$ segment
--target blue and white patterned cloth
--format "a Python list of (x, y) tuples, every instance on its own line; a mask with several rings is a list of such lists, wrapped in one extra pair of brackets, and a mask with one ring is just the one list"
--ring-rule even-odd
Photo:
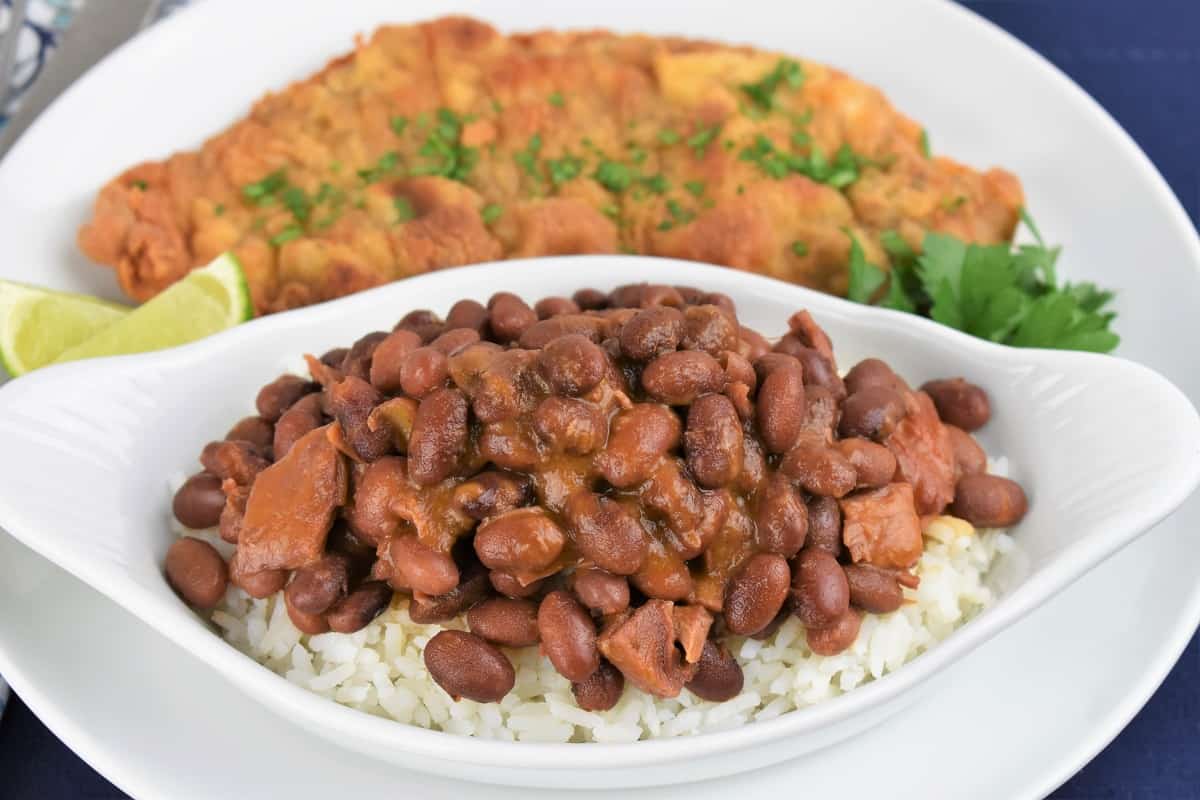
[[(32, 0), (29, 6), (27, 17), (18, 41), (16, 63), (12, 84), (13, 91), (10, 100), (0, 111), (0, 128), (2, 128), (16, 107), (21, 95), (35, 82), (56, 47), (59, 35), (66, 29), (82, 0)], [(6, 31), (11, 18), (11, 0), (0, 0), (0, 31)]]

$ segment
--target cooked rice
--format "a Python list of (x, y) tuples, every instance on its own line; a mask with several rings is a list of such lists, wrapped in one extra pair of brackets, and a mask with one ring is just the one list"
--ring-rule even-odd
[[(361, 711), (406, 723), (458, 734), (504, 740), (555, 742), (624, 742), (724, 730), (755, 720), (763, 720), (834, 697), (887, 674), (929, 649), (992, 602), (995, 596), (983, 579), (997, 558), (1014, 547), (1012, 537), (1000, 530), (977, 530), (963, 520), (941, 515), (925, 527), (925, 551), (915, 570), (921, 579), (918, 590), (904, 590), (909, 603), (889, 615), (866, 614), (855, 644), (836, 656), (816, 656), (806, 645), (803, 626), (792, 616), (765, 642), (734, 636), (727, 641), (746, 675), (742, 693), (725, 703), (704, 702), (685, 690), (675, 699), (657, 699), (629, 686), (615, 708), (605, 712), (588, 712), (576, 707), (569, 684), (535, 648), (505, 649), (516, 670), (515, 688), (498, 704), (481, 704), (466, 699), (455, 702), (431, 679), (423, 662), (423, 649), (430, 638), (443, 627), (466, 628), (461, 619), (437, 625), (415, 624), (407, 614), (407, 599), (398, 595), (388, 610), (362, 630), (352, 634), (302, 635), (290, 621), (280, 593), (264, 600), (253, 599), (232, 585), (210, 619), (230, 644), (299, 686)], [(191, 532), (176, 525), (177, 532), (205, 538), (228, 556), (232, 549), (211, 531)]]

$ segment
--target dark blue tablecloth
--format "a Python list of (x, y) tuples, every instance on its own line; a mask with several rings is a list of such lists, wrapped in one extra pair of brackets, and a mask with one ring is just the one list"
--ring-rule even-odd
[[(1149, 154), (1184, 204), (1194, 222), (1200, 223), (1200, 0), (967, 0), (966, 5), (1015, 34), (1061, 67), (1106, 107)], [(1197, 637), (1147, 707), (1104, 752), (1052, 796), (1064, 800), (1150, 798), (1164, 800), (1200, 797), (1200, 641)], [(118, 798), (124, 796), (61, 745), (15, 697), (0, 723), (0, 798), (49, 800), (61, 798)]]

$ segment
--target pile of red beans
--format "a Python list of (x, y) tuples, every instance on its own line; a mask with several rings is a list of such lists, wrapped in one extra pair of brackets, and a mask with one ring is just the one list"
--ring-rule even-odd
[(800, 619), (813, 652), (834, 655), (855, 641), (863, 614), (895, 611), (918, 580), (911, 571), (922, 554), (922, 519), (947, 511), (982, 527), (1008, 527), (1024, 515), (1027, 499), (1017, 483), (986, 474), (986, 456), (971, 434), (991, 416), (987, 394), (959, 378), (928, 383), (916, 392), (879, 359), (865, 359), (841, 378), (828, 337), (806, 311), (791, 316), (788, 333), (774, 343), (740, 324), (729, 297), (690, 288), (642, 284), (543, 299), (532, 307), (510, 292), (454, 304), (444, 320), (427, 310), (408, 313), (393, 330), (369, 333), (350, 346), (308, 358), (311, 380), (285, 374), (260, 390), (256, 415), (242, 420), (200, 454), (203, 468), (175, 496), (174, 513), (183, 526), (213, 528), (237, 548), (227, 564), (214, 547), (192, 536), (179, 539), (166, 554), (166, 578), (187, 603), (204, 610), (219, 604), (229, 581), (256, 598), (282, 593), (289, 617), (304, 634), (358, 631), (386, 609), (397, 592), (408, 596), (408, 614), (419, 624), (465, 618), (469, 631), (443, 630), (430, 639), (423, 655), (432, 678), (452, 696), (497, 702), (514, 686), (514, 669), (501, 649), (539, 645), (587, 710), (611, 709), (628, 683), (661, 697), (675, 696), (685, 687), (706, 700), (723, 701), (741, 692), (743, 672), (723, 641), (727, 635), (766, 637), (791, 613)]

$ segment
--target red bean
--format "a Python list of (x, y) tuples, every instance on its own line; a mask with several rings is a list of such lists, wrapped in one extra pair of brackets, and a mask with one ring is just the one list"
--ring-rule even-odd
[(527, 504), (531, 497), (531, 484), (526, 476), (496, 471), (484, 471), (456, 487), (453, 494), (455, 506), (468, 516), (478, 521), (513, 510)]
[(461, 577), (458, 567), (450, 555), (432, 549), (422, 544), (415, 535), (404, 535), (390, 539), (385, 547), (386, 558), (393, 566), (394, 571), (400, 575), (408, 586), (417, 591), (434, 596), (449, 592), (458, 585)]
[(183, 537), (174, 541), (166, 553), (165, 568), (167, 580), (172, 587), (187, 603), (195, 608), (208, 610), (215, 607), (223, 598), (228, 581), (228, 571), (224, 560), (211, 544), (192, 537)]
[(600, 569), (584, 567), (577, 570), (574, 575), (573, 590), (581, 602), (591, 610), (604, 615), (617, 613), (626, 609), (630, 601), (630, 592), (627, 579), (623, 576), (615, 575)]
[(869, 358), (863, 360), (850, 369), (844, 379), (845, 388), (850, 395), (868, 388), (883, 388), (904, 393), (908, 388), (904, 381), (898, 377), (888, 364), (877, 358)]
[(638, 521), (618, 503), (606, 497), (600, 497), (586, 489), (572, 493), (566, 502), (565, 516), (573, 532), (575, 545), (584, 556), (603, 569), (619, 575), (629, 575), (638, 571), (645, 559), (648, 551), (648, 544), (645, 532)]
[(895, 457), (888, 448), (869, 440), (857, 437), (840, 440), (836, 446), (854, 468), (857, 476), (857, 487), (862, 488), (878, 488), (891, 482), (896, 471), (897, 463)]
[(587, 612), (571, 595), (562, 590), (555, 590), (544, 597), (538, 609), (537, 622), (543, 651), (559, 673), (569, 680), (579, 682), (584, 681), (599, 668), (600, 662), (595, 626)]
[(704, 700), (712, 702), (724, 702), (740, 694), (744, 685), (744, 677), (740, 665), (724, 645), (707, 639), (704, 645), (695, 675), (685, 685), (691, 692)]
[(903, 603), (903, 595), (900, 585), (894, 576), (886, 571), (867, 564), (850, 564), (843, 567), (848, 585), (850, 602), (855, 606), (871, 613), (889, 613), (898, 609)]
[(284, 569), (264, 570), (253, 573), (245, 573), (240, 570), (236, 551), (228, 562), (229, 581), (244, 591), (250, 596), (257, 599), (264, 599), (273, 595), (283, 589), (288, 580), (289, 571)]
[(295, 375), (285, 374), (263, 387), (256, 398), (256, 407), (260, 416), (271, 422), (275, 422), (289, 407), (306, 394), (316, 391), (319, 387), (315, 384)]
[(850, 609), (828, 627), (822, 628), (810, 628), (806, 630), (806, 640), (810, 648), (815, 654), (823, 656), (831, 656), (836, 655), (851, 646), (857, 638), (861, 625), (862, 617), (861, 613), (855, 609)]
[(765, 628), (780, 610), (787, 596), (790, 577), (787, 561), (781, 556), (765, 553), (759, 553), (750, 557), (731, 577), (726, 587), (724, 607), (725, 621), (730, 631), (739, 635), (751, 635)]
[(496, 648), (478, 636), (459, 630), (443, 630), (436, 634), (426, 645), (423, 656), (425, 665), (434, 681), (456, 700), (464, 698), (483, 703), (498, 702), (510, 691), (515, 683), (515, 672), (510, 661)]
[(956, 426), (968, 432), (974, 431), (986, 424), (990, 418), (990, 403), (987, 393), (980, 387), (961, 378), (957, 378), (929, 381), (920, 388), (930, 396), (942, 421)]
[(684, 444), (688, 465), (699, 484), (707, 488), (718, 488), (734, 481), (741, 470), (743, 454), (743, 431), (732, 402), (725, 395), (709, 394), (697, 398), (688, 410)]
[(555, 448), (570, 454), (581, 455), (593, 452), (604, 444), (608, 433), (608, 422), (600, 408), (594, 404), (582, 400), (551, 395), (541, 402), (535, 411), (533, 418), (534, 428), (540, 437)]
[(894, 390), (879, 386), (871, 386), (849, 395), (843, 405), (839, 429), (840, 435), (844, 437), (857, 436), (875, 440), (879, 440), (889, 435), (905, 414), (905, 405), (903, 396)]
[(595, 459), (596, 467), (602, 476), (617, 488), (629, 488), (646, 480), (663, 455), (680, 443), (681, 425), (678, 417), (666, 406), (650, 403), (641, 403), (621, 412), (613, 419), (606, 448)]
[(392, 588), (382, 581), (370, 581), (360, 585), (332, 607), (325, 615), (327, 623), (332, 631), (343, 633), (351, 633), (360, 630), (385, 611), (390, 603), (393, 593)]
[(452, 619), (487, 597), (490, 589), (490, 583), (487, 571), (476, 562), (464, 568), (462, 578), (458, 586), (443, 595), (414, 597), (409, 606), (408, 612), (411, 620), (419, 624), (430, 624), (442, 622)]
[(406, 355), (400, 365), (400, 384), (405, 394), (418, 399), (445, 385), (449, 377), (449, 361), (445, 353), (430, 346), (414, 349)]
[(986, 472), (987, 466), (987, 457), (986, 453), (976, 440), (970, 434), (955, 426), (947, 424), (945, 426), (953, 453), (954, 459), (956, 480), (968, 475), (980, 474)]
[(684, 316), (678, 309), (665, 306), (657, 306), (637, 312), (621, 329), (619, 338), (622, 355), (636, 361), (649, 361), (660, 355), (676, 350), (683, 336), (684, 326)]
[(464, 299), (456, 302), (448, 312), (445, 323), (447, 328), (468, 328), (476, 331), (481, 337), (487, 331), (488, 315), (487, 309), (481, 304), (476, 301), (468, 299)]
[(624, 688), (624, 675), (607, 661), (601, 661), (599, 668), (584, 680), (572, 683), (572, 692), (579, 707), (587, 711), (607, 711), (614, 707), (620, 699)]
[(297, 441), (305, 435), (323, 424), (324, 420), (321, 403), (321, 394), (311, 394), (302, 398), (290, 407), (279, 419), (274, 428), (273, 454), (276, 461), (283, 459)]
[(715, 357), (722, 352), (736, 349), (738, 341), (738, 328), (735, 318), (730, 314), (714, 305), (696, 305), (684, 309), (684, 332), (681, 344), (684, 349), (704, 351)]
[(840, 505), (833, 497), (814, 496), (807, 503), (809, 525), (806, 542), (809, 547), (825, 551), (835, 558), (839, 557), (843, 551), (842, 532), (842, 515)]
[(804, 415), (805, 399), (802, 370), (793, 358), (791, 364), (781, 363), (773, 368), (760, 379), (756, 405), (756, 413), (759, 433), (769, 453), (782, 453), (791, 448), (799, 436)]
[(432, 485), (453, 474), (466, 450), (468, 438), (468, 408), (466, 400), (462, 393), (456, 389), (439, 389), (421, 400), (413, 426), (408, 449), (408, 471), (410, 479), (422, 486)]
[(491, 571), (488, 576), (490, 583), (495, 590), (506, 597), (517, 598), (526, 598), (536, 595), (545, 583), (542, 579), (536, 580), (527, 584), (521, 584), (518, 579), (506, 573), (497, 571)]
[(431, 311), (426, 309), (420, 309), (408, 312), (396, 326), (394, 330), (408, 330), (417, 334), (421, 339), (422, 343), (428, 343), (438, 336), (445, 329), (445, 325), (439, 317)]
[(606, 308), (609, 302), (608, 295), (594, 288), (586, 288), (577, 291), (573, 294), (572, 298), (579, 307), (584, 310), (593, 310)]
[(188, 528), (197, 529), (209, 528), (218, 524), (226, 501), (221, 479), (209, 472), (200, 472), (188, 478), (177, 491), (173, 500), (173, 513), (177, 520)]
[(250, 416), (242, 419), (227, 432), (225, 439), (235, 441), (248, 441), (264, 452), (269, 452), (272, 445), (274, 433), (274, 427), (271, 422), (260, 416)]
[(761, 550), (791, 559), (803, 546), (808, 532), (808, 511), (800, 495), (784, 476), (775, 473), (762, 488), (755, 507), (756, 543)]
[(581, 308), (574, 300), (564, 297), (546, 297), (536, 302), (533, 308), (539, 320), (542, 320), (566, 314), (580, 314)]
[(1001, 528), (1013, 525), (1020, 521), (1028, 510), (1028, 502), (1022, 487), (1014, 481), (995, 475), (978, 474), (961, 477), (956, 486), (954, 500), (949, 509), (950, 513), (963, 519), (978, 527), (989, 528)]
[(687, 405), (703, 394), (719, 392), (724, 388), (725, 376), (720, 364), (711, 356), (701, 351), (678, 351), (660, 355), (648, 364), (641, 374), (642, 389), (652, 398), (668, 405)]
[(847, 577), (840, 564), (826, 551), (810, 548), (801, 552), (794, 562), (792, 579), (792, 595), (794, 602), (794, 613), (806, 627), (821, 628), (830, 626), (847, 611), (850, 601)]
[(538, 321), (537, 315), (520, 297), (508, 292), (501, 292), (492, 296), (488, 304), (491, 330), (496, 340), (502, 343), (506, 343), (517, 340), (526, 329)]
[(322, 614), (348, 593), (350, 576), (351, 563), (349, 558), (343, 554), (333, 553), (322, 557), (319, 561), (296, 570), (286, 590), (292, 606), (306, 614)]
[(446, 331), (433, 340), (429, 346), (449, 357), (471, 345), (480, 342), (480, 335), (475, 329), (466, 327), (460, 328), (452, 328), (448, 327)]
[(537, 355), (538, 366), (553, 392), (564, 395), (575, 396), (585, 394), (596, 386), (603, 378), (607, 369), (607, 360), (603, 351), (585, 336), (574, 334), (559, 337), (548, 343)]
[(787, 452), (779, 466), (781, 472), (799, 483), (810, 493), (823, 496), (842, 497), (854, 489), (858, 481), (856, 470), (852, 464), (839, 450), (814, 441), (802, 440)]
[(537, 620), (538, 608), (532, 601), (503, 597), (494, 597), (473, 606), (467, 613), (467, 623), (471, 632), (495, 644), (511, 647), (521, 647), (536, 644), (539, 639)]
[(284, 596), (285, 608), (290, 620), (300, 632), (309, 635), (318, 635), (329, 631), (329, 626), (324, 614), (310, 614), (299, 610), (294, 607), (285, 592)]
[(566, 536), (562, 530), (542, 508), (521, 508), (489, 519), (479, 526), (474, 541), (475, 550), (483, 564), (494, 570), (533, 573), (547, 568), (555, 562), (565, 546)]

